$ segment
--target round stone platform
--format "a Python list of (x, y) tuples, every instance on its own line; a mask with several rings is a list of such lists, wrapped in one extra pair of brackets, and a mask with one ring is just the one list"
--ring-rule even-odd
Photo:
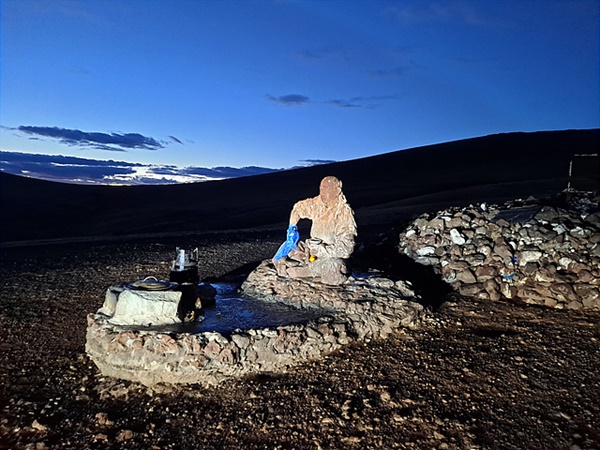
[(200, 328), (163, 328), (111, 324), (106, 306), (88, 317), (86, 351), (104, 375), (136, 381), (150, 386), (159, 383), (197, 383), (208, 386), (214, 385), (227, 378), (263, 372), (281, 372), (303, 361), (320, 357), (353, 341), (383, 338), (398, 328), (417, 326), (423, 313), (423, 306), (416, 301), (415, 293), (407, 282), (395, 281), (376, 275), (353, 276), (343, 285), (332, 287), (314, 281), (282, 278), (278, 276), (271, 262), (267, 260), (251, 273), (241, 287), (241, 296), (263, 302), (283, 304), (305, 313), (305, 319), (293, 323), (257, 328), (235, 329), (230, 332), (207, 331)]

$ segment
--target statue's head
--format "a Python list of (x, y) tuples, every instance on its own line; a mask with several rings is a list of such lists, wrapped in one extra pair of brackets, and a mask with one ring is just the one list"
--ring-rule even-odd
[(320, 196), (322, 201), (326, 204), (332, 204), (336, 202), (341, 198), (342, 194), (342, 182), (337, 178), (333, 176), (327, 176), (321, 181), (320, 186)]

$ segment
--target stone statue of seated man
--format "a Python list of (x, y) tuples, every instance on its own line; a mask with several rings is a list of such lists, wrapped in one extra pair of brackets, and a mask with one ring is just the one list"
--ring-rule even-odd
[(320, 182), (320, 192), (318, 196), (297, 202), (292, 209), (290, 216), (290, 229), (302, 219), (308, 219), (312, 221), (310, 239), (298, 242), (297, 247), (290, 251), (287, 256), (281, 257), (276, 256), (273, 261), (279, 275), (294, 278), (318, 277), (322, 283), (330, 285), (339, 285), (346, 281), (348, 270), (345, 262), (353, 252), (357, 230), (353, 210), (349, 205), (342, 191), (342, 182), (334, 176), (327, 176)]

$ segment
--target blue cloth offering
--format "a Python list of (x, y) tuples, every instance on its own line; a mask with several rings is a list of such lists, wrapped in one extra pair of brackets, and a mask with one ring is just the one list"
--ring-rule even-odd
[(278, 262), (282, 258), (287, 256), (290, 252), (296, 248), (300, 238), (298, 231), (297, 225), (289, 225), (287, 232), (287, 240), (281, 245), (273, 259)]

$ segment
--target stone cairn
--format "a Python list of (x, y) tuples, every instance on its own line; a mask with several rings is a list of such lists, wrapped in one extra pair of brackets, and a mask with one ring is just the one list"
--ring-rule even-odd
[(562, 193), (573, 198), (559, 206), (557, 199), (546, 201), (544, 205), (534, 199), (512, 201), (499, 206), (482, 204), (461, 208), (450, 208), (431, 215), (423, 214), (411, 223), (400, 235), (399, 251), (421, 264), (429, 266), (462, 295), (493, 300), (504, 298), (557, 308), (582, 309), (600, 309), (600, 215), (597, 197), (592, 193)]

